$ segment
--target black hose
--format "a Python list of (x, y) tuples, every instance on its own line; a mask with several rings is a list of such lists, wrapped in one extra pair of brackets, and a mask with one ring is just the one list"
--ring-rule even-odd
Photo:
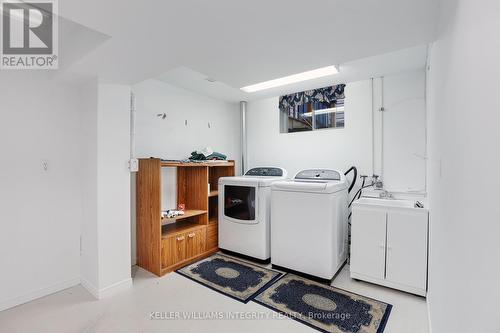
[(353, 197), (353, 198), (349, 204), (348, 207), (351, 207), (352, 203), (357, 199), (356, 197), (361, 195), (361, 191), (365, 188), (367, 188), (373, 186), (373, 184), (368, 184), (370, 185), (363, 186), (360, 188), (359, 189)]
[(355, 166), (351, 166), (344, 174), (346, 176), (352, 171), (354, 171), (354, 173), (351, 184), (350, 185), (348, 191), (348, 193), (350, 193), (354, 187), (355, 184), (357, 179), (357, 173), (358, 175), (357, 168)]
[[(361, 176), (363, 177), (363, 179), (361, 187), (362, 189), (365, 185), (366, 177)], [(358, 196), (357, 200), (358, 199), (361, 197), (362, 193), (360, 190)]]

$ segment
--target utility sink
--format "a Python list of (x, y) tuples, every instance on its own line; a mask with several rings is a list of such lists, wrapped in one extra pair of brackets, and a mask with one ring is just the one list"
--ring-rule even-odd
[(375, 208), (375, 207), (382, 208), (390, 208), (394, 207), (400, 208), (422, 210), (427, 210), (424, 208), (415, 208), (415, 200), (394, 199), (372, 198), (364, 197), (354, 201), (353, 205), (360, 206), (367, 206)]
[(395, 199), (363, 197), (352, 204), (351, 230), (351, 251), (350, 272), (352, 278), (362, 280), (419, 295), (425, 296), (427, 291), (427, 263), (428, 241), (428, 208), (414, 208), (416, 199)]

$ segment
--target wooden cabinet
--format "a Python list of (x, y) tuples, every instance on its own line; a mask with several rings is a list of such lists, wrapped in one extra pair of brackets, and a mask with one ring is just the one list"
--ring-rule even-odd
[(360, 207), (353, 205), (351, 236), (351, 256), (350, 267), (351, 277), (420, 295), (425, 296), (427, 287), (427, 260), (428, 238), (428, 211), (421, 209), (402, 209), (390, 208), (384, 209), (379, 206), (375, 208)]
[[(234, 161), (198, 163), (188, 163), (164, 162), (157, 158), (139, 159), (139, 170), (136, 177), (137, 199), (137, 265), (159, 276), (188, 264), (218, 251), (218, 223), (217, 219), (218, 205), (218, 178), (225, 176), (234, 176)], [(162, 192), (162, 174), (161, 169), (167, 167), (177, 167), (177, 201), (185, 205), (185, 215), (173, 218), (161, 218)]]
[(169, 236), (162, 239), (162, 267), (168, 267), (176, 264), (186, 259), (186, 239), (184, 234), (179, 234), (177, 235)]
[(186, 257), (191, 258), (197, 256), (204, 252), (205, 252), (206, 238), (206, 227), (202, 227), (202, 228), (186, 233)]
[(184, 260), (198, 256), (205, 252), (206, 236), (206, 227), (203, 226), (185, 233), (180, 233), (162, 238), (162, 267), (170, 267), (184, 261)]

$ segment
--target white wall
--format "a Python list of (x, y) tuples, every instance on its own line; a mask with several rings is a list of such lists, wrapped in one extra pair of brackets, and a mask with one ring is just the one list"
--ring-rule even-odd
[[(4, 309), (79, 283), (79, 241), (82, 205), (81, 200), (79, 127), (78, 88), (54, 83), (41, 71), (1, 71), (0, 81), (0, 171), (0, 310)], [(43, 171), (42, 160), (48, 161), (48, 171)]]
[(371, 174), (372, 161), (371, 140), (372, 135), (371, 114), (371, 86), (370, 81), (360, 81), (348, 85), (345, 92), (346, 96), (356, 96), (356, 98), (346, 98), (345, 110), (345, 129), (330, 129), (307, 132), (289, 133), (280, 133), (278, 102), (278, 97), (248, 103), (247, 122), (248, 168), (270, 165), (285, 167), (291, 176), (299, 170), (307, 168), (337, 168), (341, 170), (347, 170), (353, 163), (361, 173)]
[(130, 94), (131, 90), (129, 86), (110, 84), (99, 84), (98, 97), (98, 229), (99, 255), (99, 287), (106, 290), (123, 282), (127, 286), (131, 282), (130, 239), (130, 173), (128, 167), (128, 161), (130, 157)]
[(498, 37), (500, 2), (493, 0), (483, 1), (442, 1), (439, 38), (432, 48), (429, 78), (429, 193), (431, 208), (429, 291), (428, 298), (432, 332), (498, 332), (497, 305), (499, 296), (500, 266), (498, 262), (500, 227), (498, 197), (500, 158), (497, 146), (500, 141), (499, 122), (500, 101), (498, 92), (500, 72), (500, 41)]
[[(236, 169), (238, 173), (241, 158), (240, 143), (240, 117), (239, 108), (237, 104), (215, 100), (168, 84), (157, 80), (146, 80), (132, 87), (136, 100), (136, 133), (135, 138), (136, 156), (140, 158), (157, 157), (168, 159), (182, 159), (188, 157), (192, 151), (209, 146), (214, 150), (226, 154), (231, 159), (236, 160)], [(175, 168), (166, 168), (163, 175), (163, 209), (174, 208), (176, 204), (176, 185)], [(133, 188), (132, 207), (133, 214), (132, 233), (132, 260), (135, 264), (136, 255), (135, 250), (135, 183), (132, 179)], [(165, 120), (157, 119), (156, 114), (165, 112), (167, 116)]]
[[(398, 191), (425, 191), (425, 160), (413, 154), (425, 155), (425, 76), (423, 71), (403, 73), (384, 78), (384, 124), (382, 137), (381, 113), (379, 109), (381, 105), (381, 79), (374, 79), (373, 107), (375, 111), (372, 114), (372, 88), (370, 80), (347, 83), (345, 109), (345, 129), (328, 129), (308, 132), (290, 133), (279, 133), (278, 97), (261, 100), (248, 103), (248, 153), (249, 167), (272, 165), (285, 167), (291, 175), (302, 169), (315, 167), (347, 170), (351, 165), (355, 165), (361, 174), (371, 175), (375, 172), (383, 177), (389, 190)], [(382, 172), (382, 139), (384, 143), (383, 155), (384, 167)], [(374, 140), (372, 140), (372, 120), (374, 124)], [(376, 168), (372, 171), (372, 158)], [(376, 151), (372, 152), (372, 141)]]
[(82, 283), (95, 297), (100, 298), (118, 290), (130, 287), (131, 283), (130, 238), (130, 174), (128, 168), (128, 160), (130, 156), (130, 87), (116, 84), (103, 84), (93, 81), (82, 89), (83, 96), (87, 98), (87, 107), (83, 109), (82, 124), (85, 156), (90, 159), (84, 162), (85, 170), (83, 177), (85, 181), (83, 202), (89, 214), (85, 213), (82, 228)]
[(423, 70), (418, 72), (387, 76), (383, 80), (384, 102), (384, 112), (376, 114), (383, 117), (383, 129), (376, 128), (376, 134), (382, 134), (383, 146), (383, 152), (378, 145), (378, 156), (382, 156), (383, 162), (380, 173), (384, 181), (384, 185), (390, 190), (398, 192), (426, 192), (426, 113), (425, 90), (425, 72)]
[(95, 286), (96, 290), (99, 284), (98, 271), (98, 227), (97, 196), (98, 192), (97, 187), (97, 175), (98, 163), (97, 152), (98, 142), (97, 127), (98, 119), (97, 115), (98, 111), (98, 83), (96, 78), (80, 86), (81, 130), (82, 135), (81, 140), (82, 145), (81, 152), (82, 182), (82, 199), (81, 248), (80, 267), (81, 279), (84, 284)]

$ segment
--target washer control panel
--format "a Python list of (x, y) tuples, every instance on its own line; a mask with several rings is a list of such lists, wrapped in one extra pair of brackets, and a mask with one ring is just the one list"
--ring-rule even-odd
[(327, 169), (306, 169), (308, 170), (303, 170), (298, 173), (295, 177), (295, 179), (300, 180), (340, 180), (341, 178), (340, 174), (338, 171)]
[(244, 174), (247, 176), (263, 176), (278, 177), (282, 177), (283, 175), (283, 169), (279, 168), (271, 167), (260, 167), (256, 168), (253, 168), (249, 170)]

